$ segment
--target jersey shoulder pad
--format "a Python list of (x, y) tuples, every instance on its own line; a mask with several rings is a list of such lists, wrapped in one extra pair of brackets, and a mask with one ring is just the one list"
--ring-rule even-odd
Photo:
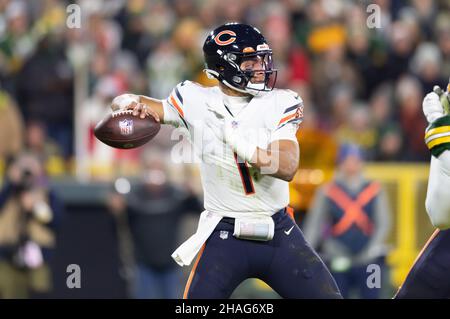
[(187, 80), (180, 83), (174, 88), (184, 95), (189, 96), (198, 96), (198, 94), (201, 94), (207, 92), (208, 88), (196, 82), (195, 82)]
[(167, 99), (170, 105), (174, 107), (182, 117), (185, 117), (186, 112), (191, 113), (200, 100), (206, 98), (207, 88), (202, 86), (198, 83), (186, 80), (176, 85), (172, 91)]
[(280, 109), (283, 109), (283, 107), (287, 107), (292, 106), (299, 104), (303, 104), (303, 101), (299, 95), (295, 92), (289, 89), (279, 89), (276, 91), (277, 107), (278, 105)]
[(291, 90), (285, 89), (283, 90), (277, 90), (276, 94), (277, 108), (279, 116), (276, 124), (277, 129), (289, 123), (294, 123), (299, 124), (303, 119), (303, 101), (299, 95), (295, 92)]
[(195, 96), (195, 92), (201, 87), (195, 83), (187, 80), (177, 84), (173, 90), (172, 89), (171, 96), (172, 96), (177, 99), (180, 103), (184, 104), (186, 102), (185, 100), (190, 98), (191, 96)]

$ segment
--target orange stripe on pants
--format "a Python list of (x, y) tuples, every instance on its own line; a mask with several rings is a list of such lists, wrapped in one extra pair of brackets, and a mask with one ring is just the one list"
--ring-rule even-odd
[(205, 248), (206, 244), (203, 244), (203, 245), (198, 255), (194, 265), (191, 271), (186, 285), (185, 288), (183, 296), (183, 299), (187, 299), (187, 297), (191, 284), (196, 272), (197, 267)]
[[(417, 262), (423, 254), (433, 240), (438, 234), (441, 231), (438, 229), (437, 228), (428, 240), (414, 261), (413, 264), (408, 272), (408, 274), (405, 280), (405, 282), (409, 275), (409, 274), (412, 270), (416, 264)], [(397, 296), (401, 289), (404, 283), (404, 281), (401, 286), (399, 288), (394, 297), (394, 298)]]
[(294, 209), (292, 207), (288, 206), (287, 205), (286, 210), (287, 214), (295, 221), (294, 213)]
[(439, 229), (436, 229), (426, 243), (414, 261), (412, 267), (410, 268), (410, 272), (419, 259), (423, 254), (426, 249), (430, 244), (435, 237), (437, 236), (440, 231)]

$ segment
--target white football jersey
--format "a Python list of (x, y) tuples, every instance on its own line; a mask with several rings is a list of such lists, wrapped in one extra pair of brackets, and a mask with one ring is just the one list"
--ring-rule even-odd
[[(268, 175), (262, 170), (255, 168), (244, 162), (216, 135), (214, 128), (221, 127), (221, 120), (219, 114), (231, 117), (244, 138), (248, 139), (262, 149), (267, 149), (269, 144), (277, 140), (287, 139), (297, 142), (296, 133), (303, 116), (303, 104), (301, 99), (294, 91), (277, 89), (270, 92), (265, 92), (252, 98), (247, 105), (236, 114), (232, 114), (232, 109), (226, 105), (224, 95), (218, 87), (204, 87), (191, 81), (184, 81), (176, 86), (168, 98), (163, 101), (164, 109), (164, 123), (186, 128), (195, 153), (200, 160), (200, 165), (205, 209), (214, 212), (219, 212), (225, 215), (229, 213), (252, 212), (258, 213), (265, 212), (274, 213), (288, 205), (289, 201), (289, 191), (288, 182)], [(268, 166), (267, 173), (275, 173)]]

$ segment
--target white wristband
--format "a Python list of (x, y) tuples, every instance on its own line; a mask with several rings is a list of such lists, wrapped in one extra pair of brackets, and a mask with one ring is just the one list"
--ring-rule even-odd
[(128, 106), (134, 102), (139, 104), (139, 96), (134, 94), (123, 94), (114, 98), (111, 104), (111, 108), (113, 111), (122, 110), (126, 109)]
[(431, 123), (432, 123), (438, 119), (444, 116), (445, 116), (444, 112), (435, 112), (428, 114), (426, 117), (428, 122)]

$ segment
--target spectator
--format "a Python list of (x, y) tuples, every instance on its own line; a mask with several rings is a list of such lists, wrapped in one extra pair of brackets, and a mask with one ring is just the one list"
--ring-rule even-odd
[(362, 174), (363, 158), (361, 151), (357, 146), (350, 144), (343, 144), (338, 157), (338, 172), (333, 180), (319, 189), (316, 194), (314, 202), (307, 215), (304, 226), (305, 237), (314, 248), (319, 246), (323, 237), (322, 251), (324, 260), (328, 262), (331, 271), (344, 297), (349, 299), (355, 289), (357, 297), (364, 298), (380, 298), (380, 289), (371, 289), (366, 285), (367, 275), (367, 265), (374, 263), (382, 267), (382, 276), (385, 275), (384, 268), (384, 258), (386, 251), (385, 241), (390, 229), (390, 210), (383, 190), (378, 182), (366, 179)]
[(30, 21), (27, 11), (27, 5), (25, 1), (19, 1), (15, 0), (7, 3), (4, 9), (4, 16), (6, 27), (5, 33), (0, 36), (0, 73), (5, 82), (4, 87), (11, 93), (16, 93), (15, 83), (20, 70), (33, 52), (36, 44), (36, 40), (32, 33), (28, 31), (31, 28)]
[(393, 112), (392, 89), (387, 85), (382, 85), (375, 90), (369, 100), (369, 105), (372, 116), (372, 119), (375, 127), (378, 131), (382, 129), (385, 125), (389, 125), (393, 118)]
[(191, 18), (187, 18), (180, 21), (178, 25), (174, 28), (172, 38), (176, 51), (182, 54), (184, 60), (185, 68), (184, 67), (185, 74), (180, 74), (179, 77), (187, 76), (190, 78), (196, 78), (198, 72), (203, 69), (203, 58), (199, 52), (198, 47), (198, 43), (202, 41), (204, 35), (201, 33), (202, 29), (200, 23), (195, 19)]
[(264, 24), (264, 33), (271, 47), (277, 48), (274, 57), (279, 71), (277, 77), (277, 83), (278, 87), (285, 88), (298, 81), (305, 82), (310, 82), (310, 62), (305, 50), (290, 40), (292, 37), (290, 22), (287, 10), (281, 3), (269, 3), (266, 8), (268, 14)]
[(326, 123), (329, 129), (333, 131), (348, 122), (348, 117), (350, 116), (352, 107), (354, 103), (354, 91), (349, 85), (345, 84), (337, 84), (333, 85), (325, 95), (329, 96), (330, 100), (330, 106), (327, 112), (329, 115), (331, 109), (331, 115), (326, 119)]
[(405, 76), (400, 79), (397, 85), (396, 91), (398, 119), (404, 137), (403, 151), (405, 160), (414, 161), (425, 161), (429, 160), (429, 153), (423, 141), (423, 133), (419, 132), (418, 127), (426, 127), (426, 121), (422, 112), (422, 100), (423, 94), (420, 83), (414, 78), (410, 76)]
[(135, 54), (141, 68), (145, 68), (145, 61), (148, 55), (160, 39), (168, 30), (168, 24), (173, 21), (172, 13), (163, 2), (156, 3), (149, 9), (144, 1), (139, 2), (128, 1), (116, 17), (124, 32), (121, 45), (123, 49), (127, 50)]
[(386, 77), (385, 80), (392, 80), (397, 81), (402, 76), (408, 73), (410, 61), (414, 52), (416, 40), (410, 26), (405, 21), (397, 21), (392, 26), (389, 42), (390, 48), (385, 67), (384, 73)]
[(73, 87), (72, 70), (65, 55), (63, 44), (56, 35), (46, 37), (40, 41), (37, 51), (34, 54), (25, 64), (18, 80), (18, 102), (23, 112), (24, 117), (26, 121), (34, 120), (46, 123), (49, 136), (55, 140), (63, 151), (63, 156), (66, 158), (73, 154), (72, 142), (73, 136)]
[(374, 160), (376, 161), (389, 162), (401, 161), (405, 158), (402, 150), (403, 140), (402, 136), (401, 131), (397, 125), (392, 124), (389, 126), (385, 126), (379, 133), (379, 139), (376, 148)]
[(48, 137), (46, 128), (44, 123), (32, 121), (27, 124), (27, 128), (25, 134), (25, 147), (26, 151), (31, 153), (37, 157), (44, 166), (47, 173), (52, 176), (64, 174), (67, 170), (62, 156), (62, 152), (58, 144), (56, 143)]
[(413, 19), (417, 20), (417, 22), (422, 33), (424, 38), (430, 40), (433, 36), (433, 24), (435, 17), (436, 19), (437, 11), (436, 12), (437, 7), (433, 0), (411, 0), (412, 7), (408, 7), (408, 9), (402, 9), (405, 10), (410, 10)]
[(4, 161), (13, 156), (18, 154), (23, 149), (23, 137), (24, 125), (22, 117), (17, 106), (9, 94), (5, 91), (0, 89), (0, 110), (1, 114), (0, 119), (0, 140), (2, 141), (0, 144), (0, 161)]
[(352, 65), (345, 59), (345, 47), (342, 45), (336, 45), (336, 46), (328, 48), (319, 59), (316, 58), (313, 64), (312, 81), (314, 97), (317, 102), (318, 110), (322, 116), (329, 113), (330, 103), (334, 102), (332, 94), (334, 86), (347, 87), (352, 89), (352, 97), (358, 93), (359, 85), (356, 72)]
[(363, 8), (357, 5), (353, 5), (346, 15), (347, 25), (347, 32), (348, 36), (347, 43), (347, 59), (354, 67), (357, 74), (358, 81), (361, 82), (360, 87), (360, 91), (358, 95), (361, 98), (367, 99), (375, 88), (382, 80), (383, 72), (377, 72), (379, 68), (376, 62), (376, 56), (379, 52), (375, 45), (375, 41), (370, 31), (366, 26), (366, 15)]
[(347, 121), (336, 130), (336, 135), (340, 143), (350, 143), (358, 145), (364, 152), (368, 159), (372, 159), (377, 136), (376, 137), (376, 132), (370, 112), (367, 106), (363, 105), (355, 105), (350, 111), (347, 117)]
[(443, 56), (443, 63), (441, 67), (442, 74), (446, 75), (450, 74), (450, 15), (447, 11), (447, 13), (442, 13), (438, 15), (435, 26), (436, 32), (437, 41), (440, 50)]
[(33, 293), (49, 293), (52, 284), (49, 264), (51, 253), (55, 245), (55, 233), (59, 218), (63, 212), (63, 208), (58, 198), (47, 182), (42, 165), (36, 157), (30, 154), (21, 154), (7, 167), (5, 184), (0, 192), (0, 297), (5, 298), (28, 298)]
[(422, 92), (432, 92), (434, 85), (438, 85), (441, 87), (445, 87), (447, 83), (446, 81), (447, 79), (442, 75), (441, 70), (441, 66), (443, 63), (442, 59), (442, 55), (438, 48), (435, 44), (426, 42), (419, 45), (412, 60), (411, 68), (414, 73), (417, 77), (421, 84), (422, 88)]
[(162, 97), (166, 96), (172, 87), (178, 82), (180, 75), (186, 74), (189, 72), (188, 67), (183, 63), (185, 62), (182, 55), (176, 50), (172, 41), (168, 40), (161, 42), (155, 50), (155, 51), (150, 54), (147, 61), (147, 65), (149, 86), (149, 91), (156, 97)]
[(177, 246), (179, 230), (184, 214), (188, 212), (198, 213), (201, 209), (201, 205), (197, 198), (189, 192), (173, 186), (168, 179), (167, 162), (162, 153), (153, 148), (144, 154), (142, 172), (139, 181), (131, 185), (131, 190), (124, 196), (116, 193), (110, 202), (111, 212), (116, 215), (127, 214), (136, 262), (134, 277), (133, 297), (141, 299), (148, 298), (180, 298), (182, 292), (180, 271), (170, 256)]

